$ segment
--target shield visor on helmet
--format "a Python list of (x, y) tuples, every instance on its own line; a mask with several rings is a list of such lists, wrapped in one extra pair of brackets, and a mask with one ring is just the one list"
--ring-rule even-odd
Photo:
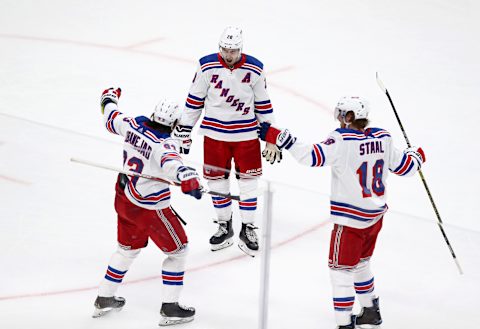
[(162, 99), (156, 106), (154, 111), (151, 116), (151, 120), (160, 124), (166, 126), (173, 128), (179, 119), (180, 119), (181, 113), (180, 107), (177, 102), (167, 99)]

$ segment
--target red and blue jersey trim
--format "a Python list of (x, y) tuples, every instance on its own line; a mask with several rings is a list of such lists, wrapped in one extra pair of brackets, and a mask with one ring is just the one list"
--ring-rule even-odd
[(151, 131), (152, 128), (148, 127), (143, 123), (150, 120), (149, 119), (145, 117), (141, 116), (142, 117), (133, 118), (129, 119), (128, 122), (131, 127), (132, 128), (150, 140), (155, 143), (159, 143), (163, 142), (165, 137), (166, 138), (170, 136), (167, 134), (158, 133), (158, 135), (161, 135), (162, 137), (157, 136), (157, 134)]
[(336, 216), (345, 217), (364, 222), (366, 222), (374, 220), (385, 213), (387, 210), (389, 206), (385, 205), (380, 208), (372, 210), (368, 209), (364, 209), (345, 203), (331, 201), (331, 215)]
[(160, 160), (162, 168), (166, 162), (174, 160), (181, 162), (182, 162), (182, 160), (180, 156), (177, 152), (166, 152), (162, 154), (161, 161)]
[(208, 117), (204, 117), (202, 122), (200, 128), (207, 129), (223, 133), (232, 134), (236, 133), (240, 133), (252, 131), (257, 131), (257, 122), (256, 118), (244, 120), (227, 121), (223, 121), (213, 118)]
[(183, 285), (183, 282), (184, 272), (171, 272), (162, 270), (162, 276), (163, 284), (168, 285)]
[(349, 297), (345, 297), (337, 298), (333, 298), (333, 302), (335, 311), (352, 311), (354, 303), (355, 297), (353, 296)]
[(396, 169), (392, 170), (392, 172), (398, 175), (403, 176), (409, 173), (413, 168), (416, 162), (416, 159), (415, 159), (411, 156), (404, 154), (400, 164)]
[(262, 114), (274, 113), (273, 112), (273, 108), (270, 100), (267, 100), (263, 101), (255, 101), (254, 103), (255, 109), (255, 113)]
[(252, 198), (250, 199), (239, 201), (239, 209), (242, 210), (248, 210), (248, 211), (257, 209), (257, 198)]
[(160, 202), (165, 201), (170, 199), (170, 195), (171, 195), (170, 191), (168, 187), (165, 189), (150, 194), (145, 196), (143, 196), (137, 191), (135, 187), (131, 181), (130, 180), (128, 185), (127, 185), (129, 193), (134, 199), (136, 201), (141, 204), (150, 205), (155, 205)]
[(204, 106), (204, 102), (205, 98), (203, 98), (197, 97), (191, 94), (188, 94), (187, 99), (185, 105), (188, 108), (196, 110), (202, 109)]
[(118, 115), (122, 114), (120, 111), (114, 110), (112, 111), (111, 111), (105, 124), (108, 131), (114, 134), (118, 134), (114, 127), (114, 120)]
[(254, 72), (258, 75), (261, 75), (263, 70), (263, 63), (254, 57), (249, 55), (245, 55), (245, 61), (241, 67), (239, 68), (244, 69)]
[(364, 294), (373, 292), (374, 288), (374, 279), (373, 276), (370, 280), (363, 282), (355, 282), (354, 284), (355, 292), (358, 294)]
[(324, 165), (325, 163), (325, 156), (322, 148), (320, 144), (314, 144), (313, 147), (313, 149), (311, 153), (312, 157), (312, 167), (319, 167)]
[(358, 131), (358, 130), (344, 128), (340, 128), (335, 130), (340, 133), (344, 141), (345, 140), (364, 140), (372, 138), (378, 138), (391, 137), (390, 133), (387, 131), (383, 129), (379, 128), (369, 128), (365, 130), (365, 132)]

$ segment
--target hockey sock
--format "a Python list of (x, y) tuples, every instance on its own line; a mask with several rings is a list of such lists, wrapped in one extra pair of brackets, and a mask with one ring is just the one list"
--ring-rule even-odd
[(112, 256), (109, 262), (105, 276), (101, 283), (100, 283), (98, 295), (104, 297), (110, 297), (114, 296), (117, 290), (129, 268), (139, 253), (141, 249), (127, 250), (118, 247), (116, 252)]
[[(255, 219), (255, 214), (257, 207), (257, 198), (256, 197), (244, 200), (239, 202), (240, 215), (243, 223), (247, 224), (249, 223), (253, 223)], [(239, 186), (240, 194), (251, 194), (257, 190), (258, 184), (258, 178), (240, 178), (238, 182)]]
[(354, 271), (354, 288), (361, 306), (366, 307), (372, 307), (373, 305), (372, 300), (376, 297), (374, 293), (374, 278), (372, 273), (370, 269), (370, 262), (367, 260), (359, 263)]
[[(222, 197), (212, 196), (213, 205), (217, 215), (217, 219), (220, 220), (226, 221), (230, 220), (232, 211), (231, 208), (232, 203), (231, 199)], [(208, 180), (208, 185), (210, 190), (226, 194), (230, 194), (230, 184), (229, 180), (225, 179), (220, 179), (218, 180)]]
[(168, 257), (163, 261), (162, 270), (163, 290), (163, 294), (162, 303), (169, 303), (178, 302), (181, 291), (183, 287), (183, 280), (185, 268), (186, 256), (188, 253), (188, 247), (185, 245), (182, 249), (174, 253), (168, 255)]
[(332, 285), (333, 297), (333, 304), (335, 313), (335, 317), (336, 321), (339, 326), (344, 325), (349, 325), (351, 322), (351, 316), (355, 299), (355, 295), (353, 287), (353, 272), (346, 270), (330, 269), (330, 276)]

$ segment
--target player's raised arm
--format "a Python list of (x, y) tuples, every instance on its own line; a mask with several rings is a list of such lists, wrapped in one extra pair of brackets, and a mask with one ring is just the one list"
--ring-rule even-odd
[(101, 112), (103, 115), (104, 123), (107, 130), (112, 133), (124, 136), (127, 128), (129, 119), (123, 113), (118, 110), (118, 102), (121, 95), (121, 88), (116, 88), (111, 87), (104, 90), (101, 96), (100, 104), (101, 106)]

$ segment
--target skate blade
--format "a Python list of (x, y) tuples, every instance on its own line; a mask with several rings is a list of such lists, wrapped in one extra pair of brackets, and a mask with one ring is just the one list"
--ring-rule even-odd
[(167, 326), (179, 324), (186, 323), (190, 322), (194, 320), (194, 316), (185, 318), (171, 317), (161, 317), (159, 324), (159, 326)]
[(123, 307), (119, 307), (121, 308), (113, 308), (97, 309), (96, 307), (92, 315), (93, 318), (98, 318), (103, 316), (111, 312), (112, 311), (117, 312), (121, 311)]
[(223, 249), (224, 249), (233, 245), (233, 238), (230, 238), (226, 240), (221, 244), (215, 245), (211, 245), (211, 251), (217, 251)]
[(249, 256), (254, 257), (258, 254), (258, 250), (253, 250), (249, 249), (243, 241), (240, 241), (238, 245), (241, 250), (246, 254)]
[(357, 328), (364, 329), (381, 329), (381, 326), (379, 325), (375, 325), (364, 324), (360, 325), (356, 325)]

